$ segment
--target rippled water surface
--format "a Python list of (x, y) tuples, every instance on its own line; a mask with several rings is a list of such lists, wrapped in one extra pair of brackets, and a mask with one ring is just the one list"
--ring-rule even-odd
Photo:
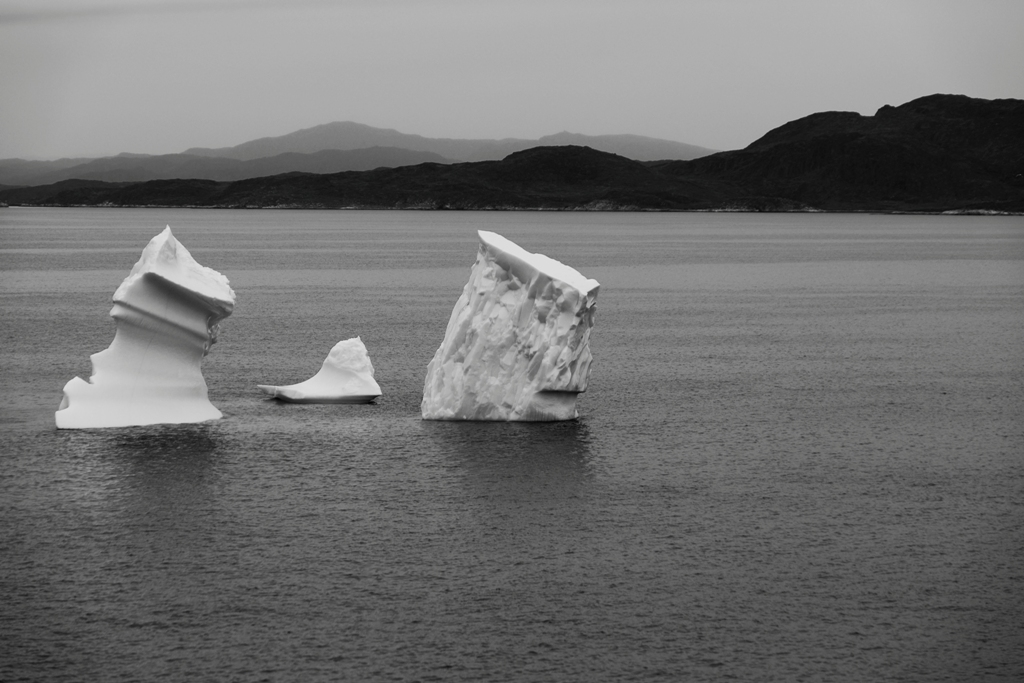
[[(1024, 220), (1018, 217), (814, 215), (479, 213), (0, 209), (0, 295), (3, 341), (0, 422), (0, 680), (270, 680), (277, 681), (1020, 680), (1024, 671)], [(602, 283), (591, 344), (595, 362), (579, 421), (550, 424), (428, 423), (418, 419), (423, 376), (472, 264), (481, 227), (568, 263)], [(108, 300), (146, 243), (167, 224), (200, 262), (228, 275), (239, 299), (203, 369), (212, 399), (226, 418), (202, 425), (57, 432), (52, 421), (65, 381), (90, 374), (89, 357), (113, 339)], [(372, 406), (299, 406), (265, 400), (256, 383), (289, 384), (312, 376), (335, 341), (357, 335), (367, 344), (384, 395)]]

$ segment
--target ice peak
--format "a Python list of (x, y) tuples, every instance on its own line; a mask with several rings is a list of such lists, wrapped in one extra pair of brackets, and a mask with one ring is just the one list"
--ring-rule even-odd
[(203, 266), (196, 261), (185, 246), (178, 242), (168, 225), (163, 231), (151, 239), (128, 275), (115, 292), (113, 300), (122, 302), (133, 283), (150, 273), (191, 292), (228, 313), (233, 309), (235, 295), (226, 277), (213, 269)]

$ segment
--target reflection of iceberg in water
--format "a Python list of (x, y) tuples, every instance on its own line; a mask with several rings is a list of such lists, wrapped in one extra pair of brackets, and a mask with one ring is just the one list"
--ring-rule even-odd
[(493, 500), (540, 500), (557, 504), (575, 497), (594, 475), (589, 427), (582, 421), (562, 421), (541, 424), (533, 423), (497, 422), (485, 424), (458, 422), (424, 423), (424, 433), (436, 448), (463, 471), (468, 482), (477, 490), (477, 494)]
[(317, 374), (304, 382), (287, 386), (257, 385), (263, 392), (281, 400), (297, 403), (355, 404), (369, 403), (381, 395), (381, 390), (374, 378), (374, 370), (365, 346), (359, 337), (341, 341), (332, 348)]
[(453, 310), (442, 342), (428, 366), (421, 408), (423, 419), (443, 420), (538, 421), (570, 420), (577, 417), (577, 395), (586, 390), (592, 357), (589, 342), (599, 284), (570, 267), (541, 254), (533, 254), (495, 233), (479, 231), (480, 245), (470, 278)]
[[(114, 430), (91, 431), (65, 430), (59, 432), (59, 456), (66, 465), (68, 475), (61, 484), (62, 492), (70, 504), (128, 515), (125, 519), (138, 520), (133, 511), (146, 519), (162, 508), (168, 512), (166, 529), (177, 526), (189, 526), (194, 533), (196, 519), (181, 515), (182, 511), (198, 506), (203, 508), (204, 523), (208, 521), (210, 508), (208, 501), (213, 491), (211, 484), (217, 472), (217, 453), (225, 447), (223, 434), (217, 432), (210, 423), (194, 424), (152, 425)], [(229, 449), (238, 445), (228, 442)]]
[(77, 377), (66, 383), (63, 399), (55, 415), (56, 426), (63, 429), (119, 427), (136, 425), (190, 423), (221, 418), (222, 413), (209, 402), (206, 384), (201, 372), (201, 361), (216, 340), (219, 322), (232, 313), (235, 297), (226, 277), (197, 263), (184, 246), (177, 242), (169, 227), (150, 241), (128, 276), (115, 291), (111, 315), (118, 324), (114, 340), (106, 350), (92, 355), (93, 374), (88, 382)]

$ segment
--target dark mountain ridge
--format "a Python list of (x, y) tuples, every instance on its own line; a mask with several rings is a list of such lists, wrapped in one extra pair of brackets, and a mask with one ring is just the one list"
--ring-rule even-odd
[(228, 182), (204, 180), (159, 180), (131, 184), (75, 183), (0, 191), (0, 201), (10, 204), (54, 205), (259, 207), (504, 209), (857, 211), (982, 212), (1024, 212), (1024, 100), (980, 100), (954, 95), (933, 95), (896, 107), (884, 106), (872, 117), (842, 111), (813, 114), (774, 129), (744, 149), (683, 161), (639, 161), (581, 146), (543, 146), (513, 153), (501, 160), (444, 164), (433, 163), (328, 174), (292, 173)]
[(412, 166), (330, 174), (293, 173), (228, 182), (195, 179), (109, 184), (92, 181), (67, 181), (52, 186), (24, 188), (0, 192), (0, 201), (15, 204), (74, 206), (180, 206), (242, 208), (294, 207), (313, 208), (533, 209), (631, 209), (652, 208), (670, 210), (693, 208), (695, 204), (679, 194), (680, 182), (636, 161), (579, 146), (534, 147), (497, 161), (444, 164), (428, 163)]
[(980, 100), (958, 95), (931, 95), (897, 107), (883, 106), (873, 117), (847, 112), (816, 113), (777, 127), (742, 150), (720, 153), (696, 160), (659, 164), (660, 169), (679, 178), (709, 178), (743, 187), (753, 194), (778, 197), (812, 206), (834, 210), (858, 210), (869, 204), (874, 210), (939, 210), (952, 206), (970, 206), (979, 201), (987, 206), (1018, 205), (1024, 188), (1024, 100)]

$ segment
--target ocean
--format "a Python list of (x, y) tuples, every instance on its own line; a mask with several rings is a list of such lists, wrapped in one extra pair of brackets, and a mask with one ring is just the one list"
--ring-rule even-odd
[[(279, 211), (0, 208), (0, 301), (3, 305), (0, 427), (0, 679), (7, 681), (870, 681), (1020, 680), (1024, 673), (1024, 221), (1021, 217), (827, 214)], [(425, 372), (475, 258), (477, 229), (492, 230), (602, 282), (591, 346), (595, 362), (577, 421), (557, 423), (427, 423), (418, 413)], [(206, 424), (56, 431), (53, 417), (68, 379), (91, 375), (89, 358), (113, 340), (109, 299), (148, 241), (168, 225), (199, 262), (229, 277), (238, 299), (203, 367), (211, 399), (225, 418)], [(270, 401), (255, 385), (296, 383), (313, 375), (335, 342), (355, 335), (366, 343), (383, 395), (372, 405), (296, 405)]]

